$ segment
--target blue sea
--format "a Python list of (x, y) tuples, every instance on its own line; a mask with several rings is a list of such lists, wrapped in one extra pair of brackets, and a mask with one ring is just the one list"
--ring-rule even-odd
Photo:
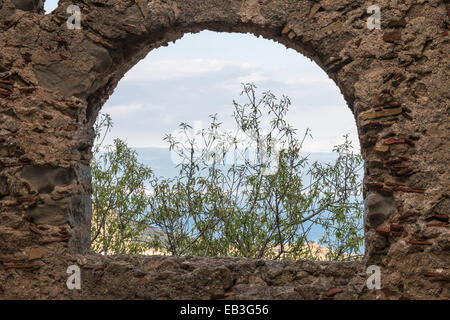
[[(178, 172), (176, 165), (172, 160), (171, 153), (167, 148), (163, 148), (150, 147), (146, 148), (133, 148), (137, 152), (139, 161), (144, 164), (150, 166), (156, 175), (169, 178), (176, 176)], [(327, 152), (316, 152), (310, 153), (302, 152), (300, 156), (308, 156), (311, 162), (317, 161), (324, 164), (329, 163), (335, 161), (337, 157), (337, 153)]]

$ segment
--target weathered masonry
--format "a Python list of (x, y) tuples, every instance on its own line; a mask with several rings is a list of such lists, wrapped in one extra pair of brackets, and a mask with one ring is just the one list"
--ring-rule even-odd
[[(60, 0), (58, 8), (50, 14), (42, 14), (42, 1), (24, 0), (0, 0), (0, 299), (21, 298), (117, 298), (188, 299), (192, 298), (379, 299), (450, 298), (450, 242), (449, 219), (450, 197), (449, 2), (440, 0), (384, 0), (374, 1), (350, 0)], [(93, 136), (92, 126), (100, 109), (125, 73), (150, 51), (180, 38), (185, 34), (206, 29), (223, 32), (249, 32), (279, 42), (314, 60), (338, 85), (354, 115), (366, 164), (364, 185), (366, 204), (365, 232), (366, 236), (365, 260), (361, 263), (276, 262), (228, 258), (160, 257), (121, 256), (108, 258), (88, 252), (91, 209), (89, 166)], [(68, 290), (66, 269), (72, 264), (81, 267), (82, 290)], [(381, 270), (381, 290), (371, 290), (366, 287), (366, 268), (376, 264)], [(81, 8), (81, 29), (69, 29), (66, 23), (70, 15), (67, 11), (69, 4)], [(381, 28), (368, 28), (367, 21), (372, 14), (366, 10), (374, 4), (380, 8)]]

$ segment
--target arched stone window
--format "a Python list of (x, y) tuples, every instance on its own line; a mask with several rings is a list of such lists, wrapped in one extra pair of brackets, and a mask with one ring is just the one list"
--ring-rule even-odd
[[(368, 23), (376, 10), (365, 1), (339, 1), (285, 0), (267, 1), (245, 0), (95, 1), (61, 0), (57, 9), (49, 15), (35, 13), (41, 6), (17, 9), (13, 0), (0, 0), (0, 205), (0, 297), (41, 297), (51, 291), (58, 297), (101, 297), (100, 288), (108, 288), (113, 297), (135, 297), (170, 298), (170, 293), (161, 296), (142, 280), (153, 276), (152, 270), (165, 261), (158, 259), (140, 260), (139, 256), (113, 260), (91, 255), (80, 256), (88, 250), (90, 211), (90, 149), (93, 139), (92, 125), (100, 109), (125, 73), (150, 51), (182, 37), (186, 33), (204, 30), (250, 33), (276, 41), (312, 59), (336, 82), (355, 117), (365, 162), (366, 234), (366, 254), (364, 263), (341, 264), (302, 262), (276, 264), (251, 261), (249, 269), (262, 271), (268, 277), (261, 288), (272, 286), (270, 298), (371, 298), (375, 297), (424, 298), (448, 298), (448, 253), (449, 247), (448, 210), (450, 206), (448, 118), (448, 41), (449, 7), (442, 1), (434, 0), (419, 4), (415, 1), (380, 1), (381, 26)], [(206, 297), (232, 290), (237, 298), (246, 296), (245, 284), (250, 277), (243, 266), (244, 261), (190, 260), (186, 258), (167, 258), (167, 268), (185, 268), (172, 278), (162, 280), (166, 285), (184, 283), (176, 288), (179, 298)], [(85, 290), (75, 293), (64, 288), (66, 268), (75, 261), (84, 268)], [(365, 285), (366, 267), (377, 265), (382, 271), (382, 291), (370, 290)], [(274, 281), (272, 270), (280, 269), (283, 274), (292, 268), (305, 273), (303, 277)], [(192, 284), (200, 269), (210, 290), (194, 290)], [(19, 290), (18, 280), (28, 287), (40, 282), (41, 291)], [(79, 15), (71, 18), (76, 10), (66, 11), (69, 5), (79, 6)], [(73, 27), (79, 16), (82, 28)], [(263, 288), (251, 297), (262, 297)], [(101, 284), (91, 285), (97, 275)]]

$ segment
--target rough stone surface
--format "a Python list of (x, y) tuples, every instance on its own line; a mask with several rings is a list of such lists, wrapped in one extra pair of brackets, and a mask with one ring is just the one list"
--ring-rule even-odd
[[(247, 0), (60, 0), (58, 8), (50, 14), (42, 14), (42, 1), (0, 0), (0, 298), (85, 298), (170, 299), (191, 298), (214, 299), (224, 298), (261, 299), (449, 299), (450, 232), (449, 227), (450, 190), (449, 53), (449, 3), (441, 0), (377, 1), (382, 17), (381, 30), (366, 28), (367, 8), (374, 3), (360, 0), (279, 0), (269, 1)], [(224, 32), (252, 33), (278, 42), (310, 58), (323, 68), (340, 89), (354, 115), (366, 164), (364, 183), (366, 206), (365, 232), (366, 240), (365, 260), (359, 263), (276, 262), (221, 258), (183, 258), (127, 256), (105, 257), (89, 253), (90, 183), (89, 163), (92, 156), (93, 124), (100, 109), (125, 73), (150, 51), (180, 38), (185, 34), (206, 29)], [(66, 288), (67, 267), (73, 263), (82, 267), (82, 291), (71, 291)], [(367, 290), (365, 269), (370, 265), (378, 265), (382, 273), (382, 290)], [(67, 7), (71, 4), (81, 7), (81, 30), (67, 29)]]

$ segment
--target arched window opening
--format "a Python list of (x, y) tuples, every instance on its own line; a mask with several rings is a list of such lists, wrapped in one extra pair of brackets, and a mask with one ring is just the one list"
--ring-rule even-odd
[(362, 217), (363, 213), (361, 189), (363, 172), (355, 121), (335, 83), (315, 64), (297, 52), (272, 41), (258, 38), (248, 34), (227, 34), (204, 31), (199, 34), (185, 36), (174, 44), (153, 51), (124, 76), (115, 92), (103, 108), (96, 127), (98, 135), (93, 164), (93, 201), (92, 242), (94, 250), (105, 253), (135, 253), (180, 255), (231, 256), (272, 259), (352, 260), (361, 259), (363, 247)]

